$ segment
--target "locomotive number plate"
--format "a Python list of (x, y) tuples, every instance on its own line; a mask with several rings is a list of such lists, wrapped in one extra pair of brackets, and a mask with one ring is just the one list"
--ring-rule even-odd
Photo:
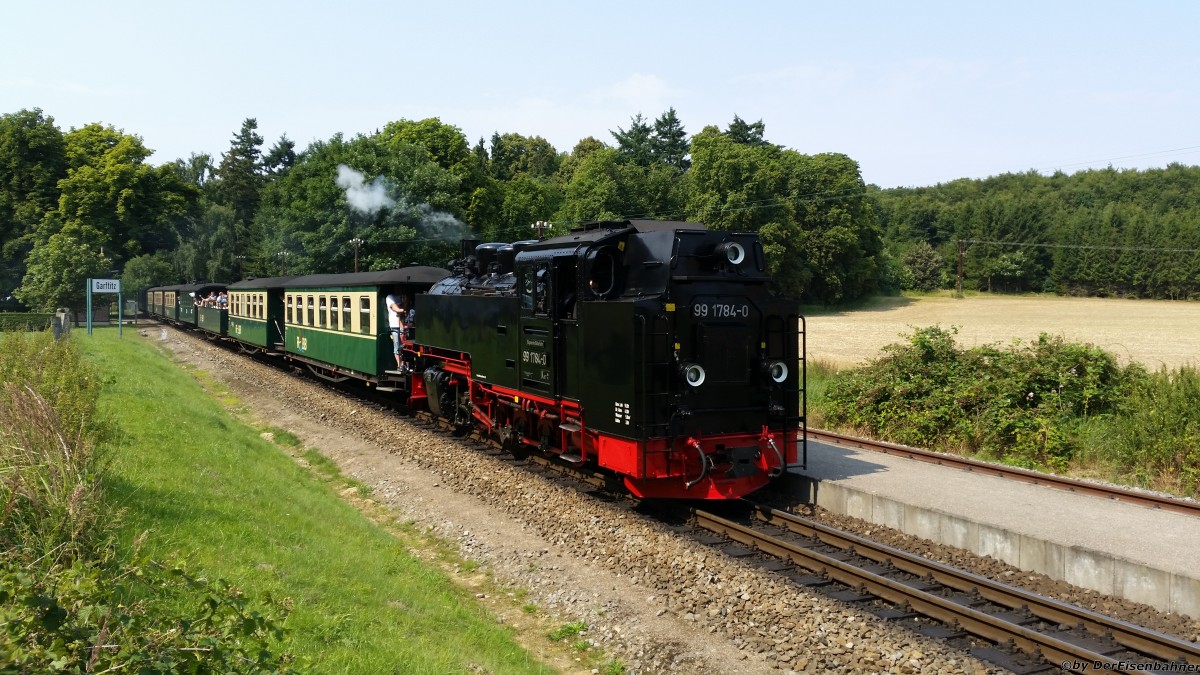
[(712, 302), (710, 303), (696, 303), (693, 307), (693, 316), (700, 318), (748, 318), (750, 314), (748, 303), (730, 303)]

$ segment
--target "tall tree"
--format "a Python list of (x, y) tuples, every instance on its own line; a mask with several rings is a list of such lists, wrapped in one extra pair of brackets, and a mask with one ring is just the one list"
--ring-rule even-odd
[(492, 136), (492, 145), (490, 163), (492, 177), (504, 181), (511, 180), (520, 173), (535, 177), (546, 178), (552, 175), (558, 168), (560, 160), (557, 150), (541, 136), (529, 137), (514, 133), (501, 134), (497, 133)]
[(211, 155), (207, 153), (192, 153), (187, 160), (178, 159), (174, 162), (178, 175), (186, 182), (203, 190), (215, 174), (216, 168), (213, 164)]
[(137, 136), (95, 123), (68, 132), (64, 137), (69, 166), (67, 177), (59, 181), (60, 196), (56, 208), (46, 215), (35, 236), (41, 241), (68, 224), (86, 225), (98, 231), (110, 257), (119, 264), (133, 256), (175, 246), (177, 228), (194, 211), (198, 191), (180, 177), (173, 163), (155, 167), (145, 161), (152, 153)]
[(268, 175), (275, 175), (288, 171), (296, 160), (295, 143), (284, 133), (265, 155), (263, 159), (263, 164)]
[(261, 189), (264, 183), (261, 149), (264, 140), (257, 132), (258, 125), (255, 118), (247, 118), (242, 124), (241, 128), (233, 137), (229, 151), (225, 153), (217, 171), (220, 181), (217, 190), (218, 200), (233, 209), (236, 219), (247, 225), (252, 222), (258, 207)]
[(758, 146), (768, 145), (764, 138), (765, 126), (761, 119), (754, 123), (747, 123), (735, 114), (733, 121), (728, 126), (725, 135), (735, 142), (743, 145)]
[(653, 134), (650, 141), (652, 155), (656, 161), (673, 167), (681, 171), (685, 170), (691, 165), (688, 158), (689, 146), (686, 131), (677, 116), (675, 109), (671, 107), (655, 120)]
[(71, 222), (45, 240), (35, 245), (29, 256), (28, 267), (21, 287), (13, 293), (23, 302), (38, 311), (52, 311), (59, 307), (84, 309), (87, 278), (104, 278), (110, 271), (110, 261), (102, 250), (104, 237), (96, 228), (75, 222)]
[(759, 232), (777, 288), (785, 294), (828, 305), (874, 292), (880, 274), (877, 258), (882, 249), (875, 217), (856, 163), (842, 154), (805, 155), (767, 143), (743, 144), (711, 126), (692, 138), (691, 188), (688, 215), (717, 229)]
[(134, 257), (126, 263), (121, 273), (123, 292), (130, 297), (136, 292), (150, 287), (176, 283), (180, 280), (165, 251), (154, 254), (150, 254)]
[(32, 235), (41, 219), (58, 201), (58, 181), (66, 176), (67, 166), (65, 142), (61, 131), (56, 127), (52, 118), (37, 108), (0, 116), (0, 292), (16, 287), (24, 273), (24, 261), (33, 243)]
[(620, 161), (640, 166), (649, 166), (654, 160), (652, 140), (653, 129), (640, 112), (633, 117), (628, 130), (618, 127), (617, 131), (609, 131), (617, 142), (617, 150)]

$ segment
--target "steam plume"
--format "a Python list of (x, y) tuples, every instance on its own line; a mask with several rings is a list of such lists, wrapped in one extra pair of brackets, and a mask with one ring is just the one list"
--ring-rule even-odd
[(365, 183), (365, 178), (363, 174), (345, 165), (339, 164), (336, 184), (345, 190), (348, 204), (355, 210), (366, 215), (370, 215), (384, 208), (389, 208), (395, 205), (395, 200), (389, 196), (382, 177), (378, 177), (369, 183)]

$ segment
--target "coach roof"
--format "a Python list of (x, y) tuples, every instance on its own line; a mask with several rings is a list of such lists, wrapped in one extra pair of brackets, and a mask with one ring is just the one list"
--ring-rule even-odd
[(228, 290), (266, 290), (282, 288), (287, 286), (289, 281), (297, 277), (291, 276), (282, 276), (280, 277), (252, 278), (233, 283), (228, 286)]
[(397, 269), (380, 271), (338, 274), (319, 274), (296, 277), (282, 285), (287, 288), (313, 288), (381, 286), (387, 286), (403, 284), (431, 285), (451, 274), (447, 269), (427, 266), (413, 266)]

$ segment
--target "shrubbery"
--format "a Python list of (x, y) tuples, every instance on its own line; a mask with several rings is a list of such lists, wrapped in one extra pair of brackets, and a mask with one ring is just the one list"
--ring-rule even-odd
[(272, 653), (268, 645), (280, 637), (284, 607), (270, 601), (251, 601), (224, 582), (193, 578), (177, 565), (150, 560), (136, 550), (123, 552), (116, 542), (116, 515), (103, 499), (99, 489), (106, 429), (96, 416), (101, 381), (69, 340), (55, 341), (48, 333), (24, 334), (9, 333), (0, 338), (0, 521), (0, 672), (99, 672), (111, 669), (129, 672), (276, 672), (286, 669), (287, 659)]
[(1152, 486), (1182, 494), (1195, 495), (1200, 489), (1200, 371), (1191, 367), (1183, 367), (1173, 371), (1163, 370), (1139, 379), (1134, 385), (1121, 415), (1112, 419), (1094, 434), (1096, 440), (1088, 450), (1087, 458), (1109, 464), (1135, 484)]
[(1200, 484), (1200, 372), (1190, 368), (1151, 374), (1139, 365), (1119, 366), (1114, 356), (1092, 345), (1072, 343), (1043, 334), (1035, 342), (961, 349), (955, 343), (956, 328), (916, 328), (904, 343), (887, 346), (882, 356), (866, 366), (834, 374), (816, 406), (828, 426), (854, 429), (871, 436), (905, 444), (990, 457), (1021, 466), (1059, 471), (1080, 463), (1106, 467), (1115, 478), (1192, 495)]
[(887, 346), (885, 355), (866, 367), (841, 373), (827, 391), (829, 406), (826, 417), (829, 424), (857, 427), (869, 433), (903, 443), (986, 454), (1024, 465), (1060, 468), (1072, 457), (1075, 425), (1082, 417), (1113, 412), (1128, 387), (1129, 374), (1108, 354), (1092, 346), (1067, 343), (1044, 334), (1035, 343), (1017, 343), (1004, 350), (991, 345), (962, 351), (954, 342), (955, 329), (932, 327), (916, 329), (905, 344)]
[(43, 313), (9, 313), (0, 313), (0, 331), (40, 331), (48, 329), (52, 323), (55, 314)]

